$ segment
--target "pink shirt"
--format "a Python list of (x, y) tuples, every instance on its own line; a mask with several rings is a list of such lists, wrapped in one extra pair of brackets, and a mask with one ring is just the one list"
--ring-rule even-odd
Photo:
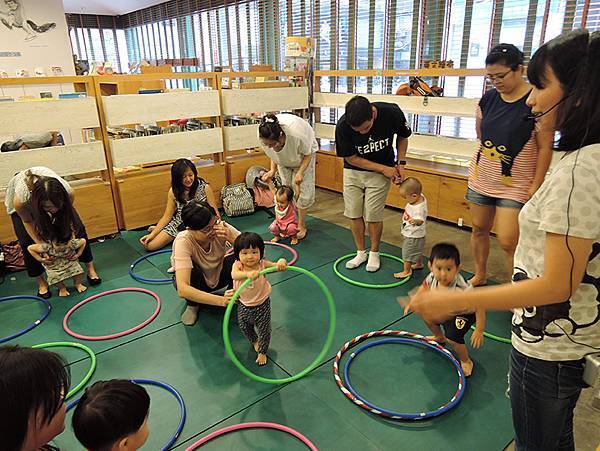
[(276, 217), (275, 220), (280, 230), (283, 231), (287, 230), (290, 224), (294, 224), (297, 225), (298, 223), (297, 211), (295, 203), (291, 200), (285, 210), (279, 210), (275, 198), (275, 209), (274, 207)]
[[(247, 286), (242, 292), (239, 297), (240, 302), (247, 307), (255, 307), (261, 305), (270, 295), (272, 288), (266, 277), (261, 275)], [(237, 280), (233, 279), (233, 287), (234, 291), (238, 289), (246, 280)], [(246, 270), (241, 262), (237, 261), (234, 264), (234, 269), (240, 271), (244, 271)], [(259, 267), (259, 271), (265, 270), (265, 265), (264, 260), (261, 260)]]

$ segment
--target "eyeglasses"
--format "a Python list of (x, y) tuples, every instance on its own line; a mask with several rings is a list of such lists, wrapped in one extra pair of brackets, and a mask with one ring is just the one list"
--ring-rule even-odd
[(494, 75), (486, 75), (485, 77), (490, 83), (494, 83), (498, 81), (502, 81), (511, 71), (512, 73), (512, 69), (509, 69), (508, 71), (502, 74)]
[(204, 228), (199, 231), (205, 234), (209, 234), (219, 222), (220, 221), (216, 220), (210, 224), (210, 223)]

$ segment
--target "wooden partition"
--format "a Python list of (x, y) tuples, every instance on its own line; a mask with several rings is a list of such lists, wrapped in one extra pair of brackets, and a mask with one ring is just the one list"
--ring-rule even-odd
[[(407, 173), (421, 180), (428, 200), (429, 216), (458, 224), (470, 225), (470, 216), (467, 203), (464, 198), (467, 187), (468, 171), (464, 164), (477, 148), (478, 142), (473, 139), (458, 138), (439, 135), (413, 133), (409, 140)], [(434, 77), (443, 84), (444, 77), (461, 77), (464, 83), (464, 77), (482, 77), (485, 73), (483, 69), (424, 69), (420, 70), (405, 70), (371, 71), (367, 70), (315, 71), (314, 87), (315, 91), (312, 104), (315, 120), (314, 128), (317, 138), (333, 141), (335, 137), (335, 124), (321, 120), (320, 108), (330, 108), (343, 109), (347, 101), (355, 95), (351, 93), (320, 92), (320, 77), (384, 77), (411, 76)], [(406, 113), (417, 115), (461, 117), (475, 117), (476, 109), (479, 98), (401, 96), (385, 94), (361, 94), (373, 101), (383, 101), (397, 104)], [(322, 145), (317, 156), (316, 179), (317, 186), (335, 191), (341, 192), (343, 187), (343, 160), (336, 157), (333, 144)], [(393, 186), (387, 200), (387, 205), (402, 208), (406, 203)], [(455, 164), (462, 159), (461, 165)]]
[(144, 124), (167, 126), (171, 120), (188, 119), (197, 119), (212, 127), (193, 130), (120, 139), (111, 139), (106, 132), (105, 140), (108, 144), (115, 173), (115, 184), (118, 195), (118, 209), (121, 219), (121, 228), (132, 229), (156, 223), (163, 213), (166, 206), (167, 193), (170, 186), (170, 165), (176, 158), (189, 158), (196, 162), (200, 176), (210, 181), (212, 189), (217, 193), (226, 182), (226, 174), (223, 159), (223, 132), (219, 91), (216, 87), (215, 73), (153, 73), (127, 76), (96, 77), (96, 84), (118, 83), (122, 86), (133, 86), (142, 82), (164, 87), (167, 92), (145, 94), (126, 91), (119, 91), (110, 95), (106, 89), (98, 90), (103, 94), (100, 101), (106, 127), (126, 126), (130, 128)]
[[(61, 133), (66, 145), (0, 153), (0, 185), (3, 203), (5, 187), (15, 173), (33, 166), (47, 166), (71, 183), (75, 191), (75, 204), (85, 224), (90, 238), (114, 233), (118, 230), (106, 154), (101, 136), (101, 121), (99, 116), (92, 77), (38, 77), (34, 78), (10, 78), (0, 79), (0, 89), (4, 96), (11, 97), (15, 100), (0, 102), (0, 140), (4, 142), (25, 134), (51, 131)], [(0, 241), (4, 242), (14, 238), (11, 222), (4, 208), (0, 216)], [(59, 99), (57, 94), (74, 91), (86, 93), (86, 97), (65, 99)], [(40, 98), (41, 92), (52, 93), (52, 98)]]
[[(241, 116), (259, 118), (265, 113), (286, 111), (306, 113), (309, 107), (309, 92), (304, 72), (267, 72), (253, 71), (251, 72), (237, 72), (221, 73), (217, 75), (221, 92), (222, 115), (226, 118), (237, 117)], [(229, 183), (237, 183), (244, 182), (247, 169), (252, 166), (257, 165), (269, 168), (270, 163), (268, 157), (261, 151), (258, 136), (258, 123), (249, 125), (229, 126), (224, 127), (224, 138), (225, 160), (227, 164), (227, 179)]]

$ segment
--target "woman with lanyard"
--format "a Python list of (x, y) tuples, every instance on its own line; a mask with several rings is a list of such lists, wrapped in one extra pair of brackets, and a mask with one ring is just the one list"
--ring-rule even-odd
[(240, 232), (230, 225), (219, 220), (215, 211), (208, 203), (192, 200), (183, 207), (181, 214), (181, 218), (186, 230), (179, 232), (174, 241), (171, 263), (175, 271), (175, 287), (179, 296), (186, 300), (187, 307), (181, 317), (183, 325), (192, 326), (197, 320), (199, 304), (204, 304), (223, 307), (227, 305), (233, 293), (228, 292), (224, 295), (219, 295), (214, 292), (226, 288), (232, 288), (233, 284), (231, 274), (234, 256), (225, 254)]
[(481, 308), (496, 310), (513, 310), (509, 387), (517, 450), (574, 450), (573, 429), (573, 411), (585, 382), (583, 376), (586, 355), (600, 351), (600, 282), (598, 271), (600, 267), (600, 104), (600, 32), (589, 33), (584, 30), (577, 30), (557, 37), (539, 48), (529, 63), (527, 73), (533, 87), (527, 101), (536, 117), (545, 121), (539, 123), (560, 133), (556, 148), (565, 153), (541, 186), (523, 208), (519, 216), (520, 234), (515, 256), (513, 283), (458, 292), (430, 291), (413, 297), (406, 309), (420, 314), (427, 320), (437, 322), (449, 315)]
[(508, 268), (512, 270), (514, 253), (518, 239), (518, 215), (525, 202), (532, 196), (542, 183), (551, 161), (552, 133), (536, 129), (534, 120), (530, 117), (531, 109), (525, 102), (532, 88), (523, 78), (524, 54), (512, 44), (499, 44), (491, 50), (486, 59), (487, 78), (493, 86), (481, 99), (477, 109), (476, 124), (477, 136), (481, 143), (471, 162), (466, 198), (469, 202), (472, 222), (471, 249), (475, 260), (475, 273), (470, 282), (474, 286), (486, 285), (487, 279), (487, 261), (489, 253), (490, 233), (495, 220), (497, 238), (506, 256)]
[[(14, 230), (22, 250), (27, 271), (29, 276), (37, 278), (38, 286), (38, 296), (47, 299), (51, 297), (51, 292), (44, 276), (44, 267), (27, 250), (28, 246), (34, 243), (41, 242), (36, 231), (36, 218), (34, 212), (33, 205), (41, 205), (44, 212), (54, 218), (60, 218), (62, 209), (61, 200), (64, 196), (59, 196), (59, 191), (68, 193), (71, 203), (74, 201), (74, 191), (66, 181), (49, 168), (39, 166), (27, 169), (18, 173), (9, 181), (6, 192), (5, 201), (7, 212), (11, 218)], [(78, 260), (86, 265), (88, 283), (94, 287), (102, 282), (94, 267), (92, 252), (84, 225), (76, 211), (74, 219), (75, 227), (74, 233), (76, 238), (83, 238), (87, 240), (84, 250)], [(33, 198), (33, 186), (41, 183), (40, 189), (34, 191), (41, 198)]]
[(301, 240), (305, 237), (307, 232), (306, 223), (306, 217), (307, 209), (313, 205), (315, 198), (315, 162), (318, 146), (313, 129), (305, 120), (295, 115), (287, 114), (268, 114), (263, 117), (259, 127), (259, 138), (265, 152), (271, 160), (271, 166), (269, 171), (263, 175), (262, 180), (266, 181), (278, 172), (283, 184), (300, 191), (297, 205), (299, 214), (298, 223), (299, 232), (296, 237)]

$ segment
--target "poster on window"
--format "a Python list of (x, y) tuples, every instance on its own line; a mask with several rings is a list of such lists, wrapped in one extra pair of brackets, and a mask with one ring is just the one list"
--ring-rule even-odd
[(70, 49), (70, 44), (62, 0), (0, 0), (0, 72), (11, 77), (42, 76), (59, 74), (70, 75), (74, 74), (73, 61)]

